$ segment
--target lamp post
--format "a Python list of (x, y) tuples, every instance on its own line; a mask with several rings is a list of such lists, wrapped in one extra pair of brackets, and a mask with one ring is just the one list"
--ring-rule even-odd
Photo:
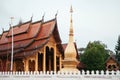
[(12, 20), (15, 18), (11, 17), (10, 20), (11, 18), (11, 22), (10, 26), (12, 31), (11, 36), (12, 34), (12, 43), (11, 48), (12, 46), (11, 57), (11, 65), (10, 70), (13, 71), (13, 58), (14, 48), (14, 44), (13, 35), (13, 31)]

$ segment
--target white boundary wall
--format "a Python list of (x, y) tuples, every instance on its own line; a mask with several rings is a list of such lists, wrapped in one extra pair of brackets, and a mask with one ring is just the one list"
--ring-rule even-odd
[(0, 72), (0, 80), (120, 80), (120, 71), (94, 71), (96, 72), (92, 71), (91, 72), (89, 71), (88, 71), (84, 72), (86, 71), (74, 72), (54, 72), (50, 71), (52, 72), (46, 72), (48, 73), (42, 72)]

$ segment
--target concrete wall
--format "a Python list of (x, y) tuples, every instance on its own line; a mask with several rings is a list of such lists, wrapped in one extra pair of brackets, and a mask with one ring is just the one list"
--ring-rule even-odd
[(104, 71), (106, 72), (102, 71), (94, 71), (96, 72), (92, 71), (91, 72), (89, 71), (84, 72), (86, 71), (81, 71), (79, 72), (56, 72), (58, 73), (54, 72), (0, 72), (0, 80), (120, 80), (120, 71)]

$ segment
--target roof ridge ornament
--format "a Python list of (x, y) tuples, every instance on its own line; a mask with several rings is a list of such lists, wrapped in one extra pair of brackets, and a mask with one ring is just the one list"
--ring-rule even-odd
[(2, 28), (3, 33), (4, 32), (4, 28)]
[(18, 25), (20, 27), (22, 24), (22, 19), (20, 18)]
[(45, 13), (45, 11), (42, 17), (42, 21), (44, 21)]
[(32, 23), (33, 17), (33, 13), (30, 20)]
[(58, 14), (58, 9), (55, 15), (55, 19), (56, 19)]

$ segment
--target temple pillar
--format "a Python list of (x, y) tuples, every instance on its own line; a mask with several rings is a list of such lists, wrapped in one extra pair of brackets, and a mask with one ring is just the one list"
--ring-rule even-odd
[(38, 53), (36, 53), (35, 62), (35, 71), (38, 71)]
[(26, 63), (25, 59), (23, 59), (24, 67), (24, 71), (27, 71), (25, 70), (26, 64)]
[(26, 59), (25, 62), (25, 71), (29, 71), (28, 66), (29, 66), (28, 59)]
[(44, 48), (43, 59), (43, 71), (46, 71), (46, 47)]
[(57, 54), (56, 48), (56, 44), (54, 48), (54, 54), (53, 52), (54, 56), (54, 71), (56, 71), (56, 52)]
[(62, 56), (60, 54), (59, 61), (59, 68), (61, 71), (62, 65)]
[(13, 62), (13, 71), (16, 71), (16, 64), (17, 63)]

